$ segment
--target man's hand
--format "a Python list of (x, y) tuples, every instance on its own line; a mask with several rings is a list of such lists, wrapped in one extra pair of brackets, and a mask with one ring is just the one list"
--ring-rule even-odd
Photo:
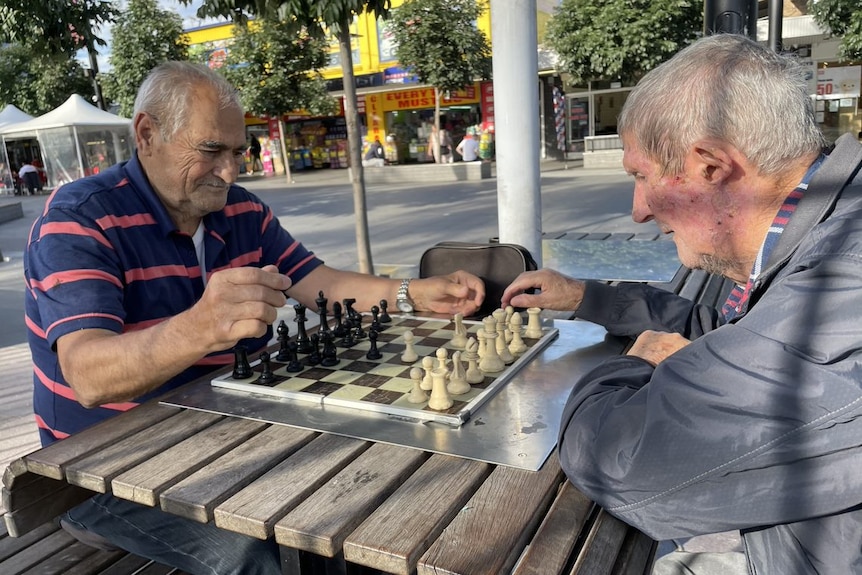
[(277, 309), (285, 305), (287, 296), (282, 292), (290, 287), (290, 280), (287, 276), (280, 274), (275, 266), (271, 265), (262, 268), (248, 267), (226, 269), (212, 274), (201, 299), (187, 313), (201, 336), (210, 342), (209, 351), (228, 349), (241, 339), (262, 336), (277, 317)]
[[(523, 308), (536, 307), (544, 309), (567, 311), (576, 311), (581, 303), (584, 291), (584, 282), (570, 278), (552, 269), (540, 269), (542, 270), (525, 272), (519, 275), (505, 290), (502, 297), (501, 307), (511, 306)], [(541, 293), (529, 294), (523, 292), (533, 288), (538, 288)]]
[(639, 335), (635, 342), (626, 355), (639, 357), (656, 366), (665, 359), (680, 349), (688, 345), (691, 341), (678, 334), (648, 330)]
[(447, 275), (413, 280), (410, 284), (409, 293), (418, 310), (422, 310), (453, 315), (457, 313), (461, 313), (466, 316), (472, 315), (479, 309), (485, 296), (485, 287), (483, 282), (479, 277), (462, 270)]

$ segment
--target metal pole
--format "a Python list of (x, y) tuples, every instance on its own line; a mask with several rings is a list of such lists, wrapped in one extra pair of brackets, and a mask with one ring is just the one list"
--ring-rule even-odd
[(536, 0), (491, 0), (491, 17), (497, 180), (497, 192), (499, 237), (501, 242), (519, 244), (527, 248), (541, 267), (541, 218), (539, 104)]
[(783, 6), (783, 0), (768, 0), (768, 14), (769, 18), (768, 37), (768, 47), (775, 52), (781, 52), (783, 48), (782, 43)]

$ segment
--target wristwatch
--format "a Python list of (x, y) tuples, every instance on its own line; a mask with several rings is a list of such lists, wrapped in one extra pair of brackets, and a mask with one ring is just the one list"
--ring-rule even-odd
[(408, 294), (408, 289), (411, 279), (403, 279), (398, 290), (396, 300), (396, 305), (399, 311), (406, 313), (412, 312), (414, 309), (413, 303)]

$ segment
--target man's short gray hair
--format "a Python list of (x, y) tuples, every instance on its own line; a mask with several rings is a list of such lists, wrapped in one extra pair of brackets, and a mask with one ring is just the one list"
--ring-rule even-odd
[(139, 113), (144, 112), (154, 117), (160, 128), (162, 136), (168, 142), (184, 126), (195, 103), (189, 98), (192, 88), (201, 85), (209, 85), (216, 95), (221, 109), (235, 107), (242, 110), (238, 92), (224, 77), (202, 64), (184, 61), (168, 61), (159, 65), (152, 70), (139, 88), (134, 105), (133, 118)]
[(794, 160), (820, 151), (827, 143), (816, 121), (805, 70), (794, 57), (778, 54), (741, 35), (720, 34), (699, 40), (644, 76), (628, 97), (618, 120), (618, 132), (659, 165), (664, 176), (682, 173), (685, 156), (693, 143), (702, 138), (711, 138), (730, 143), (755, 164), (763, 175), (775, 175)]

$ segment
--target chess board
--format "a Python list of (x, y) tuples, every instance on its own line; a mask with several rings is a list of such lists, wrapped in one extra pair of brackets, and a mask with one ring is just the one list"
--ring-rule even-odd
[[(455, 349), (451, 344), (455, 324), (451, 320), (392, 315), (392, 319), (378, 335), (377, 347), (382, 355), (381, 359), (370, 360), (365, 357), (371, 345), (367, 336), (351, 348), (338, 347), (338, 363), (330, 367), (303, 365), (302, 371), (292, 373), (286, 372), (286, 362), (277, 362), (275, 350), (271, 350), (271, 369), (275, 377), (272, 382), (265, 384), (258, 383), (262, 362), (256, 357), (251, 358), (252, 376), (244, 379), (234, 379), (231, 372), (215, 377), (211, 382), (212, 386), (284, 399), (310, 402), (365, 410), (418, 421), (436, 421), (459, 427), (488, 399), (558, 335), (557, 328), (544, 327), (542, 339), (523, 338), (528, 350), (499, 373), (485, 375), (484, 382), (472, 385), (468, 394), (452, 395), (453, 404), (446, 412), (429, 409), (427, 402), (414, 404), (406, 400), (414, 385), (409, 375), (412, 367), (421, 367), (424, 356), (435, 357), (436, 351), (442, 347), (448, 350), (450, 360)], [(410, 329), (414, 337), (414, 348), (420, 359), (409, 364), (400, 360), (406, 346), (402, 335)], [(482, 323), (464, 320), (470, 338), (482, 327)], [(368, 328), (371, 316), (365, 316), (364, 329)], [(299, 354), (300, 361), (305, 362), (306, 354)]]

